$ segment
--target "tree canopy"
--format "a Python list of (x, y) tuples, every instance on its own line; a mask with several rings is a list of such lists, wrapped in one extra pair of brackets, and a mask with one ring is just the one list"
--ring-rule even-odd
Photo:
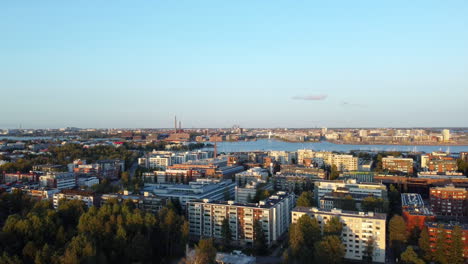
[(298, 199), (296, 203), (297, 206), (307, 207), (311, 207), (315, 206), (315, 202), (314, 195), (311, 191), (305, 191), (303, 192), (302, 192)]

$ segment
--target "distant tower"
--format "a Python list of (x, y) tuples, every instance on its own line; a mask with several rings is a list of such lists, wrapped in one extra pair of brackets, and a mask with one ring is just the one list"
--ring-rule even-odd
[(179, 132), (182, 132), (181, 123), (181, 121), (179, 121)]
[(446, 142), (450, 141), (450, 131), (449, 129), (446, 129), (442, 130), (442, 133), (443, 141)]
[(174, 127), (175, 125), (175, 133), (177, 133), (177, 118), (175, 115)]

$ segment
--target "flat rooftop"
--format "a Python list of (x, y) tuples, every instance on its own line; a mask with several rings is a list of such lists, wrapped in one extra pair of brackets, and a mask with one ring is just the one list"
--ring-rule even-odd
[(329, 209), (331, 210), (323, 209), (319, 209), (315, 207), (295, 207), (292, 212), (299, 212), (323, 214), (334, 215), (340, 215), (352, 217), (366, 218), (373, 219), (385, 220), (386, 218), (386, 214), (382, 213), (366, 212), (354, 211), (350, 211), (338, 209)]

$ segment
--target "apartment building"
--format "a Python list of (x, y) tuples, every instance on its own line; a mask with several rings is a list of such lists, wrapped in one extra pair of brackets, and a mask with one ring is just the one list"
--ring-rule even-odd
[(351, 155), (333, 155), (332, 157), (332, 161), (331, 166), (335, 165), (339, 171), (357, 171), (358, 169), (358, 158)]
[(260, 221), (268, 246), (272, 245), (282, 235), (287, 231), (291, 222), (291, 212), (294, 206), (295, 195), (283, 192), (279, 192), (256, 204), (248, 203), (237, 203), (233, 201), (220, 202), (207, 199), (188, 202), (187, 207), (187, 212), (190, 229), (190, 235), (198, 238), (203, 237), (222, 238), (221, 231), (221, 226), (224, 219), (229, 219), (229, 224), (232, 234), (232, 240), (244, 245), (252, 245), (255, 237), (254, 232), (254, 221)]
[(468, 216), (468, 190), (465, 188), (457, 188), (452, 185), (448, 185), (444, 187), (436, 187), (430, 188), (430, 201), (433, 212), (438, 215), (443, 216), (460, 217), (464, 216)]
[(296, 152), (282, 151), (271, 151), (267, 154), (271, 157), (276, 161), (283, 165), (290, 164), (291, 164), (296, 161), (297, 161), (297, 154)]
[(409, 158), (396, 158), (392, 156), (382, 158), (382, 168), (390, 172), (405, 173), (413, 173), (413, 159)]
[(280, 173), (282, 174), (277, 174), (271, 178), (272, 181), (275, 187), (275, 189), (288, 192), (300, 192), (304, 190), (308, 190), (312, 189), (314, 185), (314, 181), (318, 179), (309, 175), (295, 174), (284, 174)]
[(317, 178), (321, 178), (324, 179), (326, 175), (325, 171), (322, 169), (312, 167), (308, 167), (300, 165), (281, 165), (281, 171), (280, 169), (281, 174), (292, 174), (309, 175)]
[(242, 186), (248, 183), (249, 182), (261, 180), (266, 181), (268, 180), (269, 173), (268, 170), (259, 167), (255, 167), (250, 169), (249, 170), (238, 173), (235, 174), (235, 180), (238, 185), (238, 186)]
[(251, 202), (251, 200), (255, 198), (257, 192), (266, 191), (264, 190), (271, 191), (274, 189), (272, 183), (268, 183), (264, 181), (255, 181), (248, 183), (242, 187), (236, 186), (235, 189), (235, 201), (238, 203), (247, 203)]
[(435, 159), (429, 160), (428, 165), (428, 170), (430, 171), (434, 171), (439, 173), (454, 172), (458, 170), (458, 166), (456, 160), (450, 157), (446, 157), (448, 158), (439, 159)]
[(55, 193), (53, 196), (53, 205), (55, 209), (57, 209), (59, 205), (60, 200), (64, 199), (67, 200), (79, 200), (83, 201), (88, 208), (97, 205), (97, 200), (95, 195), (93, 192), (80, 190), (63, 190), (59, 193)]
[(324, 196), (340, 189), (345, 189), (352, 195), (356, 194), (361, 195), (372, 196), (385, 199), (387, 196), (387, 190), (385, 185), (377, 183), (358, 183), (353, 179), (343, 181), (318, 181), (314, 182), (314, 192), (316, 200), (318, 201)]
[(337, 217), (343, 224), (343, 230), (341, 236), (343, 244), (345, 248), (345, 258), (354, 261), (362, 261), (365, 256), (365, 251), (368, 239), (373, 238), (374, 242), (373, 262), (385, 263), (386, 235), (386, 214), (369, 212), (368, 213), (353, 211), (345, 211), (338, 209), (333, 209), (329, 210), (314, 208), (296, 207), (292, 212), (292, 222), (295, 223), (302, 215), (306, 214), (317, 220), (323, 230), (325, 223), (334, 217)]

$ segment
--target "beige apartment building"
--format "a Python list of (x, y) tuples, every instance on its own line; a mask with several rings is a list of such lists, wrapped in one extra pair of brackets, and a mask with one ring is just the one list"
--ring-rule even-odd
[(367, 212), (368, 213), (353, 211), (343, 211), (339, 209), (326, 210), (314, 208), (296, 207), (292, 212), (292, 223), (296, 223), (299, 218), (303, 215), (306, 214), (313, 218), (316, 218), (322, 229), (323, 230), (325, 223), (334, 217), (338, 217), (343, 224), (343, 230), (341, 236), (343, 244), (345, 248), (345, 258), (351, 260), (362, 262), (367, 242), (372, 237), (374, 241), (373, 262), (385, 263), (386, 233), (386, 214)]
[(207, 199), (191, 201), (187, 203), (187, 212), (190, 230), (190, 236), (199, 238), (202, 237), (222, 238), (221, 231), (222, 222), (225, 218), (229, 219), (229, 223), (232, 235), (232, 240), (244, 245), (248, 245), (254, 243), (254, 223), (257, 219), (261, 223), (268, 245), (272, 244), (282, 235), (287, 231), (291, 222), (291, 212), (294, 207), (295, 195), (284, 192), (280, 192), (258, 203), (237, 203), (233, 201), (228, 201), (224, 202), (218, 201), (211, 201)]

